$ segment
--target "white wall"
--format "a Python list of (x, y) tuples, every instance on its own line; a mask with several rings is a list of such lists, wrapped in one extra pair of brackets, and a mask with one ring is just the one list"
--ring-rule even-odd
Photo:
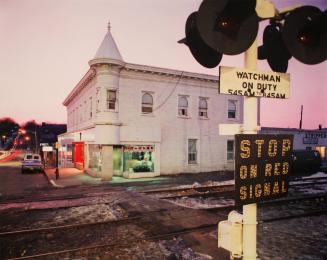
[[(213, 77), (199, 74), (199, 78), (192, 78), (184, 74), (181, 79), (175, 71), (155, 68), (151, 71), (141, 70), (136, 71), (132, 69), (120, 68), (116, 66), (100, 65), (96, 67), (97, 73), (96, 77), (74, 97), (68, 106), (68, 116), (72, 116), (72, 111), (82, 105), (82, 112), (84, 112), (85, 99), (87, 103), (92, 95), (93, 103), (93, 118), (83, 117), (82, 122), (73, 123), (73, 119), (68, 117), (69, 124), (68, 131), (87, 133), (94, 136), (94, 143), (101, 144), (155, 144), (156, 164), (156, 170), (163, 174), (170, 174), (186, 172), (203, 172), (227, 169), (232, 169), (233, 163), (227, 161), (227, 139), (233, 139), (233, 136), (219, 136), (218, 128), (220, 123), (240, 123), (242, 119), (242, 98), (236, 96), (218, 95), (218, 82)], [(147, 91), (154, 97), (153, 113), (144, 115), (141, 111), (142, 95)], [(114, 112), (106, 109), (106, 89), (117, 89), (117, 107)], [(197, 164), (188, 164), (188, 139), (197, 139)], [(182, 117), (178, 115), (178, 99), (180, 95), (186, 95), (188, 99), (188, 117)], [(229, 120), (227, 117), (228, 99), (237, 100), (237, 108), (238, 116), (236, 120)], [(199, 97), (207, 97), (208, 109), (208, 119), (198, 117)], [(159, 73), (155, 70), (164, 70), (168, 73)], [(98, 98), (99, 100), (98, 111), (96, 103)]]

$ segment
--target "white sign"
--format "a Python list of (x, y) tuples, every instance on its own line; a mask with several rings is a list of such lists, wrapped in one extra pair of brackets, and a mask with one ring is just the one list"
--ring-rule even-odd
[(269, 72), (245, 69), (236, 68), (221, 66), (220, 67), (219, 93), (224, 94), (247, 96), (258, 97), (277, 98), (284, 99), (290, 97), (290, 74), (285, 73)]
[(53, 147), (51, 146), (42, 146), (42, 151), (46, 152), (50, 152), (53, 151)]

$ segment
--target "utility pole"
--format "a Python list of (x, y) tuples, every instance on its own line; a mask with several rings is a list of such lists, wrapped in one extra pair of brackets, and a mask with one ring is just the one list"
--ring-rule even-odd
[(301, 109), (300, 118), (299, 128), (301, 131), (302, 127), (302, 123), (303, 109), (303, 105), (301, 105)]

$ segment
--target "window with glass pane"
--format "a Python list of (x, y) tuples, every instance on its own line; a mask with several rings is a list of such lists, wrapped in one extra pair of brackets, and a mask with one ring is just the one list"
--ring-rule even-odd
[(197, 145), (196, 147), (197, 140), (195, 139), (189, 139), (188, 142), (188, 163), (191, 164), (197, 163)]
[(93, 104), (93, 101), (91, 96), (90, 98), (90, 105), (89, 116), (90, 120), (92, 118), (93, 106), (92, 108)]
[(208, 106), (206, 98), (200, 98), (199, 101), (199, 116), (201, 117), (205, 117), (209, 116), (207, 114)]
[(230, 100), (228, 102), (228, 118), (236, 118), (236, 101)]
[(152, 113), (153, 111), (153, 99), (152, 95), (148, 93), (144, 93), (142, 97), (142, 113)]
[(228, 140), (227, 143), (227, 160), (233, 160), (234, 158), (234, 140)]
[(116, 98), (116, 90), (107, 90), (107, 109), (115, 110)]
[(181, 116), (186, 116), (188, 115), (187, 111), (188, 107), (188, 102), (186, 97), (184, 96), (180, 96), (178, 102), (178, 115)]

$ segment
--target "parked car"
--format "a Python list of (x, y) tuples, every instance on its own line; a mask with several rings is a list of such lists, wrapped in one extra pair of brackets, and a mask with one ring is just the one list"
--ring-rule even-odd
[(21, 170), (22, 174), (28, 171), (34, 171), (43, 172), (43, 164), (41, 158), (42, 157), (38, 154), (25, 154), (24, 158), (22, 162), (22, 166)]
[(319, 170), (322, 164), (322, 161), (321, 156), (319, 152), (315, 150), (293, 150), (292, 159), (291, 170), (292, 174), (309, 174), (315, 172)]

